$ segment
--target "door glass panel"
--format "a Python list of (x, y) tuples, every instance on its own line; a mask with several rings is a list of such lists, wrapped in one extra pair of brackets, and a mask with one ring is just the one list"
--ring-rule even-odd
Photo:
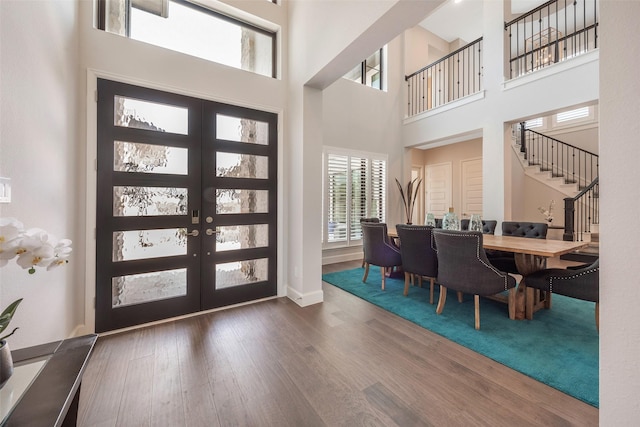
[(268, 213), (268, 202), (269, 194), (268, 190), (231, 189), (216, 189), (216, 214), (234, 214), (257, 213)]
[(157, 173), (183, 175), (188, 175), (188, 149), (168, 146), (116, 141), (114, 142), (114, 171), (146, 173)]
[(172, 228), (168, 229), (118, 231), (113, 233), (113, 261), (126, 261), (130, 260), (183, 255), (187, 255), (187, 232), (186, 228)]
[(268, 157), (264, 156), (236, 153), (216, 152), (216, 177), (223, 177), (246, 178), (268, 179)]
[(154, 272), (121, 276), (112, 278), (112, 296), (113, 294), (112, 307), (115, 308), (186, 295), (187, 293), (187, 269), (180, 269)]
[(256, 225), (245, 225), (223, 226), (217, 227), (216, 252), (251, 248), (264, 247), (268, 246), (268, 224), (258, 224)]
[(216, 264), (216, 289), (220, 289), (249, 284), (257, 282), (266, 281), (268, 277), (268, 258), (262, 258), (260, 259), (255, 259)]
[(116, 95), (114, 98), (114, 125), (116, 126), (159, 131), (187, 135), (188, 133), (188, 110), (186, 108), (129, 98)]
[(262, 145), (268, 145), (269, 128), (267, 123), (254, 120), (228, 116), (218, 114), (216, 117), (216, 138), (221, 139), (239, 142), (250, 143)]
[(120, 186), (113, 186), (113, 216), (147, 216), (170, 215), (187, 215), (187, 208), (188, 190), (183, 188)]

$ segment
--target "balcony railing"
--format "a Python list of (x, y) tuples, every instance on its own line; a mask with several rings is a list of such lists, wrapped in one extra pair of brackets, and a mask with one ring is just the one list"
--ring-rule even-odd
[(505, 29), (509, 35), (510, 78), (514, 78), (585, 53), (598, 48), (598, 7), (597, 0), (552, 0), (505, 24)]
[(408, 92), (408, 116), (410, 117), (478, 92), (482, 90), (482, 37), (451, 53), (439, 60), (406, 77)]

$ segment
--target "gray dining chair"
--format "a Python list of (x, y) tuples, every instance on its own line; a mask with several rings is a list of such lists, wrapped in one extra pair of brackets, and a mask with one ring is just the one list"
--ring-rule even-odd
[(379, 266), (381, 270), (382, 281), (381, 288), (385, 290), (385, 279), (387, 269), (403, 266), (399, 248), (392, 244), (389, 239), (386, 223), (374, 223), (362, 222), (362, 229), (365, 269), (362, 281), (366, 283), (370, 265)]
[[(364, 217), (360, 218), (360, 224), (365, 223), (363, 222), (374, 223), (380, 223), (380, 222), (379, 218), (375, 217)], [(361, 267), (363, 268), (365, 267), (364, 254), (364, 250), (363, 253), (363, 258)]]
[[(484, 233), (482, 234), (495, 234), (495, 230), (497, 226), (497, 221), (495, 220), (482, 220), (483, 228), (482, 232)], [(461, 219), (461, 230), (466, 231), (469, 229), (469, 225), (470, 221), (469, 219)]]
[(479, 296), (493, 296), (507, 290), (508, 315), (510, 319), (515, 319), (515, 303), (516, 279), (507, 273), (499, 270), (492, 265), (487, 258), (483, 246), (483, 233), (475, 231), (434, 230), (433, 233), (437, 250), (438, 268), (437, 282), (440, 286), (440, 295), (436, 311), (437, 315), (442, 313), (446, 300), (447, 289), (474, 295), (475, 319), (475, 329), (480, 329), (480, 319)]
[(433, 304), (435, 279), (438, 273), (437, 254), (435, 250), (432, 232), (434, 228), (430, 226), (397, 224), (396, 229), (400, 243), (400, 249), (405, 281), (404, 296), (408, 296), (410, 281), (412, 277), (417, 277), (421, 287), (423, 277), (428, 277), (430, 284), (429, 304)]
[(568, 269), (554, 268), (541, 270), (526, 276), (524, 279), (527, 294), (525, 299), (526, 303), (526, 307), (525, 311), (527, 319), (531, 320), (533, 316), (533, 307), (529, 307), (529, 302), (533, 300), (533, 291), (536, 289), (550, 293), (545, 300), (545, 308), (549, 309), (551, 306), (551, 300), (550, 295), (554, 293), (578, 299), (595, 303), (595, 316), (596, 328), (599, 329), (599, 259), (589, 265), (584, 265), (578, 269), (566, 268)]

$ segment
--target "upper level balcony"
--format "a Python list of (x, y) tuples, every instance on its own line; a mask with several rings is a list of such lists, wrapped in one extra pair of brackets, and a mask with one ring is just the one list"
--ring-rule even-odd
[[(598, 7), (597, 0), (552, 0), (528, 11), (518, 14), (516, 18), (504, 24), (504, 47), (503, 52), (504, 64), (487, 64), (484, 59), (483, 38), (478, 38), (405, 77), (407, 88), (407, 104), (406, 117), (410, 118), (441, 109), (447, 105), (464, 99), (475, 98), (485, 90), (484, 75), (488, 67), (498, 68), (503, 71), (505, 87), (509, 82), (531, 75), (534, 80), (536, 73), (542, 77), (546, 73), (538, 73), (553, 66), (592, 52), (598, 48)], [(423, 26), (430, 25), (426, 21)]]

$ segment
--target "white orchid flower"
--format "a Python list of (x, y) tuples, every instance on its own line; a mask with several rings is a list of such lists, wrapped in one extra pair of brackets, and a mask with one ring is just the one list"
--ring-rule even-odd
[(72, 241), (68, 239), (62, 239), (55, 245), (54, 250), (54, 259), (50, 261), (49, 265), (47, 267), (47, 271), (58, 267), (67, 263), (72, 249), (71, 247)]
[(17, 255), (17, 249), (20, 244), (21, 238), (25, 228), (21, 222), (14, 218), (0, 218), (0, 266), (6, 265), (9, 259), (13, 259)]
[(26, 231), (21, 243), (18, 258), (16, 262), (24, 269), (29, 269), (30, 274), (35, 272), (34, 266), (48, 266), (51, 261), (55, 258), (55, 254), (54, 247), (51, 243), (51, 237), (46, 231), (39, 229), (30, 229)]
[(42, 229), (34, 228), (25, 231), (23, 224), (15, 218), (0, 218), (0, 267), (8, 264), (8, 260), (17, 257), (16, 263), (31, 274), (35, 273), (35, 266), (45, 267), (49, 270), (67, 263), (72, 250), (71, 246), (72, 241), (68, 239), (57, 240), (54, 236)]

